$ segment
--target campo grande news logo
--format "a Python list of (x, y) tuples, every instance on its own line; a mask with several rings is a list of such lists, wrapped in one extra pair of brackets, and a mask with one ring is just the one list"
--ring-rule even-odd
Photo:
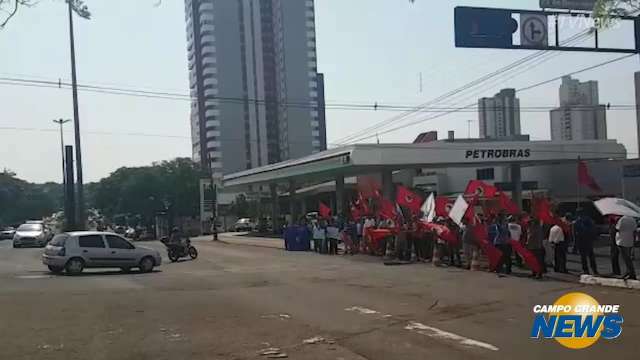
[(552, 305), (536, 305), (532, 308), (535, 315), (531, 332), (531, 338), (537, 338), (554, 339), (562, 345), (571, 349), (581, 349), (589, 347), (598, 341), (601, 337), (607, 340), (616, 339), (622, 332), (623, 317), (620, 313), (620, 305), (600, 305), (592, 296), (582, 293), (575, 292), (563, 295)]

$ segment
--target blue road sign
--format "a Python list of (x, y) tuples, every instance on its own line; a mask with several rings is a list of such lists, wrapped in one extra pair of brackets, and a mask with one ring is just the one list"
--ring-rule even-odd
[(512, 17), (512, 12), (508, 10), (464, 7), (455, 7), (455, 39), (457, 47), (507, 48), (513, 46), (513, 34), (518, 28), (518, 23)]

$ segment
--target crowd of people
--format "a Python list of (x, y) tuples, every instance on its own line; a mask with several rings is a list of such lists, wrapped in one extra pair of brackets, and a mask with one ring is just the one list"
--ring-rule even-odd
[[(338, 255), (338, 243), (343, 242), (345, 255), (364, 253), (385, 257), (385, 261), (420, 262), (431, 262), (439, 267), (444, 264), (471, 269), (478, 266), (478, 258), (483, 254), (489, 258), (489, 268), (501, 276), (511, 273), (514, 262), (517, 267), (527, 266), (532, 272), (531, 276), (540, 280), (549, 269), (559, 273), (567, 273), (567, 253), (572, 252), (580, 255), (583, 274), (599, 275), (594, 245), (599, 236), (596, 225), (583, 209), (578, 209), (576, 218), (569, 212), (551, 224), (547, 224), (534, 213), (524, 213), (509, 215), (503, 211), (485, 216), (477, 213), (472, 220), (465, 216), (458, 224), (450, 218), (438, 217), (426, 223), (420, 213), (407, 219), (367, 216), (357, 219), (341, 216), (315, 220), (306, 223), (313, 242), (313, 250), (321, 254)], [(637, 227), (636, 220), (628, 216), (609, 216), (610, 247), (612, 274), (628, 279), (636, 279), (632, 256)], [(619, 257), (624, 261), (626, 272), (622, 275)]]

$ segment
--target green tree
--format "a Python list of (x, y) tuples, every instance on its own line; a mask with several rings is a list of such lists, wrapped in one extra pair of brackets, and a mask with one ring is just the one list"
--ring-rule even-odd
[(40, 219), (51, 214), (56, 211), (61, 209), (62, 205), (62, 185), (53, 183), (41, 184), (35, 184), (27, 182), (16, 177), (15, 173), (7, 170), (0, 173), (0, 225), (15, 224), (31, 219)]
[(155, 163), (151, 166), (131, 168), (122, 167), (97, 183), (89, 184), (87, 188), (89, 205), (98, 209), (106, 216), (112, 218), (117, 215), (126, 214), (133, 216), (140, 216), (145, 223), (151, 223), (155, 212), (168, 206), (174, 216), (197, 216), (199, 212), (199, 181), (202, 175), (198, 165), (187, 158), (179, 158), (174, 160)]
[(596, 5), (594, 11), (599, 18), (614, 16), (618, 16), (631, 15), (635, 14), (640, 11), (640, 0), (597, 0)]

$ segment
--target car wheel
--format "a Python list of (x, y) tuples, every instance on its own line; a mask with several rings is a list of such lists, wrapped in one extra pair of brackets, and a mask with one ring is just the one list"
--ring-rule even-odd
[(13, 247), (14, 248), (19, 248), (20, 246), (15, 244), (14, 242)]
[(80, 274), (83, 270), (84, 266), (84, 262), (82, 259), (78, 258), (71, 258), (67, 263), (65, 267), (67, 274), (72, 275), (76, 275)]
[(142, 273), (148, 273), (152, 271), (154, 266), (154, 261), (151, 257), (147, 256), (148, 257), (145, 257), (140, 261), (139, 268)]
[(65, 269), (62, 267), (58, 267), (49, 265), (48, 267), (49, 271), (55, 274), (60, 274)]

